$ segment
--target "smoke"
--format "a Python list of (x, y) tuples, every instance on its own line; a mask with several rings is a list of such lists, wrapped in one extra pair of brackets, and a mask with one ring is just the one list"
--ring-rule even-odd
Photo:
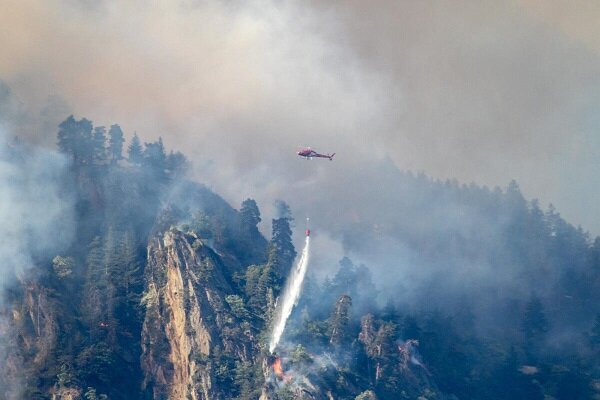
[[(266, 390), (282, 394), (286, 391), (294, 394), (303, 398), (303, 394), (308, 394), (312, 398), (318, 398), (319, 395), (324, 396), (322, 385), (326, 379), (323, 379), (328, 372), (339, 370), (340, 366), (338, 362), (334, 360), (331, 354), (326, 352), (319, 354), (308, 353), (303, 347), (289, 348), (283, 350), (291, 357), (278, 355), (271, 358), (268, 373), (266, 379)], [(303, 356), (302, 360), (294, 359), (293, 353), (298, 351), (303, 351)], [(269, 396), (265, 393), (265, 399)]]
[(344, 165), (335, 175), (338, 180), (357, 171), (363, 162), (376, 162), (387, 155), (402, 169), (423, 170), (436, 177), (454, 177), (489, 185), (503, 185), (515, 177), (529, 196), (555, 203), (569, 219), (597, 232), (600, 227), (586, 216), (598, 212), (600, 189), (582, 182), (594, 181), (593, 171), (598, 167), (597, 111), (600, 68), (597, 18), (600, 10), (584, 1), (566, 11), (556, 4), (520, 1), (435, 4), (381, 0), (367, 6), (361, 2), (231, 1), (169, 1), (150, 6), (136, 1), (127, 2), (29, 1), (8, 1), (0, 23), (7, 34), (1, 36), (0, 76), (12, 89), (29, 116), (21, 130), (37, 141), (52, 145), (55, 125), (71, 111), (105, 125), (118, 121), (128, 132), (136, 131), (149, 138), (162, 137), (193, 155), (200, 177), (235, 202), (261, 191), (267, 204), (309, 181), (317, 181), (320, 194), (330, 193), (321, 178), (305, 171), (321, 170), (323, 165), (291, 162), (297, 146), (309, 145), (322, 152), (337, 152)]
[[(259, 202), (264, 222), (278, 215), (270, 206), (275, 198), (287, 200), (295, 215), (311, 215), (315, 237), (312, 259), (318, 275), (333, 274), (336, 262), (343, 254), (369, 267), (384, 294), (393, 294), (403, 305), (450, 304), (468, 293), (481, 304), (529, 292), (510, 258), (496, 262), (504, 265), (501, 273), (485, 258), (502, 229), (487, 217), (496, 212), (454, 202), (438, 202), (438, 193), (402, 185), (403, 170), (423, 171), (437, 178), (455, 178), (492, 187), (517, 179), (528, 198), (539, 197), (543, 206), (551, 201), (566, 218), (598, 234), (600, 222), (588, 216), (599, 214), (600, 186), (595, 184), (599, 165), (598, 112), (600, 81), (598, 7), (585, 2), (571, 7), (528, 1), (439, 3), (379, 0), (368, 5), (357, 1), (168, 1), (153, 5), (140, 2), (15, 1), (9, 0), (0, 16), (0, 49), (0, 77), (6, 84), (0, 93), (12, 92), (10, 107), (14, 129), (36, 142), (54, 147), (56, 124), (72, 112), (103, 126), (118, 122), (129, 137), (136, 130), (145, 142), (162, 135), (168, 148), (182, 149), (194, 164), (194, 176), (236, 205), (249, 196)], [(456, 239), (454, 252), (460, 253), (460, 240), (479, 242), (479, 238), (489, 238), (475, 258), (464, 252), (446, 264), (429, 251), (433, 233)], [(321, 153), (336, 153), (335, 161), (301, 159), (295, 155), (298, 146), (310, 146)], [(413, 241), (406, 240), (406, 231), (414, 232)]]
[(63, 181), (68, 164), (67, 160), (53, 151), (28, 144), (16, 136), (27, 121), (28, 117), (22, 106), (4, 83), (0, 80), (0, 222), (0, 288), (0, 369), (4, 372), (0, 382), (0, 393), (11, 398), (20, 398), (22, 367), (10, 347), (12, 338), (5, 299), (5, 289), (11, 285), (15, 284), (17, 279), (25, 280), (36, 263), (43, 261), (47, 262), (70, 242), (73, 233), (74, 209), (67, 182)]
[(2, 259), (0, 287), (4, 287), (15, 277), (31, 268), (36, 260), (46, 259), (70, 243), (73, 233), (73, 206), (67, 183), (62, 180), (68, 164), (65, 158), (52, 151), (28, 145), (16, 139), (8, 140), (4, 131), (0, 135), (0, 210), (0, 219), (3, 221), (0, 228), (0, 255)]
[(275, 312), (274, 324), (269, 345), (269, 352), (273, 353), (278, 344), (285, 329), (286, 323), (299, 299), (301, 292), (308, 265), (310, 252), (310, 237), (306, 235), (305, 244), (300, 257), (295, 267), (291, 272), (286, 282), (286, 285), (280, 298), (278, 306)]
[(282, 218), (290, 220), (292, 219), (292, 214), (288, 204), (281, 200), (277, 200), (273, 203), (276, 209), (276, 217), (278, 218)]

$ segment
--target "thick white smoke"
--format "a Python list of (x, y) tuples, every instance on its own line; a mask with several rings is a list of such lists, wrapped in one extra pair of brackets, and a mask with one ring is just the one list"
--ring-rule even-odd
[(297, 303), (301, 292), (302, 286), (306, 273), (309, 259), (310, 237), (307, 235), (304, 247), (299, 260), (289, 276), (275, 314), (275, 320), (269, 346), (270, 353), (273, 353), (278, 344), (285, 329), (286, 323), (294, 307)]
[(68, 187), (63, 178), (68, 166), (68, 160), (60, 154), (23, 143), (15, 139), (9, 139), (5, 129), (2, 125), (2, 116), (0, 115), (0, 257), (1, 261), (0, 266), (0, 370), (4, 372), (0, 376), (0, 398), (20, 399), (22, 387), (18, 377), (8, 372), (20, 369), (19, 362), (9, 357), (9, 310), (4, 302), (6, 288), (15, 284), (17, 278), (26, 281), (36, 262), (50, 260), (69, 244), (73, 235), (74, 217), (74, 205)]
[(64, 180), (64, 174), (68, 167), (68, 160), (60, 154), (49, 150), (29, 145), (18, 140), (10, 140), (0, 127), (0, 221), (0, 236), (3, 240), (0, 244), (0, 256), (4, 262), (0, 266), (0, 290), (19, 273), (32, 266), (33, 258), (49, 259), (69, 243), (73, 235), (74, 217), (73, 199), (68, 185)]

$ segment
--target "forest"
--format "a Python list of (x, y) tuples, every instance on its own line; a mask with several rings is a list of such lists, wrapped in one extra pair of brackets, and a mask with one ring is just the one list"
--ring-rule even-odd
[[(69, 210), (48, 241), (72, 231), (70, 241), (33, 253), (24, 274), (17, 270), (3, 289), (0, 335), (4, 372), (0, 377), (0, 399), (289, 399), (391, 400), (396, 399), (600, 399), (600, 240), (564, 220), (552, 205), (544, 211), (536, 200), (525, 200), (516, 182), (494, 189), (439, 180), (401, 170), (393, 176), (398, 187), (430, 202), (408, 203), (397, 198), (397, 216), (413, 214), (429, 223), (395, 231), (393, 238), (416, 254), (415, 268), (438, 271), (420, 284), (416, 298), (401, 295), (409, 289), (393, 276), (387, 278), (393, 290), (379, 286), (378, 268), (343, 256), (332, 275), (322, 280), (310, 273), (276, 354), (268, 354), (268, 343), (274, 308), (298, 253), (293, 244), (295, 228), (293, 210), (282, 200), (276, 200), (277, 216), (270, 221), (270, 238), (263, 237), (261, 212), (251, 193), (236, 209), (204, 185), (189, 179), (189, 168), (196, 160), (166, 149), (162, 139), (144, 144), (136, 133), (128, 141), (118, 124), (106, 128), (71, 116), (58, 126), (57, 145), (66, 165), (49, 178)], [(15, 139), (1, 161), (20, 171), (30, 168), (32, 146)], [(427, 212), (449, 204), (461, 207), (461, 218), (479, 221), (471, 226), (454, 224), (458, 216)], [(453, 281), (452, 268), (467, 266), (462, 286)], [(35, 176), (14, 185), (37, 185)], [(479, 266), (487, 270), (486, 279), (477, 280)], [(35, 235), (26, 235), (27, 246), (34, 248)]]

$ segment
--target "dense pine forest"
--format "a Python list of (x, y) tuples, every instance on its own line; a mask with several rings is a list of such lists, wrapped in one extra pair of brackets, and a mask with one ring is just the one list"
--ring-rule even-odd
[[(395, 226), (394, 243), (410, 250), (411, 257), (397, 263), (413, 263), (415, 272), (435, 271), (412, 288), (391, 269), (384, 278), (378, 266), (344, 257), (325, 280), (310, 273), (276, 355), (269, 354), (267, 347), (274, 308), (297, 254), (292, 238), (303, 233), (294, 226), (293, 210), (283, 201), (276, 202), (278, 214), (270, 223), (271, 238), (265, 238), (258, 229), (263, 223), (258, 203), (250, 197), (236, 209), (207, 187), (190, 179), (188, 172), (195, 159), (166, 149), (162, 139), (144, 144), (136, 134), (127, 139), (118, 124), (107, 128), (71, 116), (58, 126), (57, 143), (63, 164), (31, 167), (34, 147), (15, 139), (1, 155), (2, 163), (19, 172), (41, 167), (46, 173), (15, 173), (14, 185), (56, 188), (57, 199), (68, 208), (64, 214), (58, 213), (42, 238), (24, 229), (24, 242), (31, 251), (25, 267), (13, 271), (2, 292), (0, 399), (287, 399), (385, 400), (390, 399), (600, 399), (600, 240), (566, 222), (552, 206), (544, 210), (537, 201), (525, 199), (514, 181), (501, 190), (432, 179), (423, 175), (393, 169), (390, 179), (405, 196), (385, 200), (397, 203), (397, 213), (389, 221), (411, 221)], [(359, 229), (367, 233), (355, 240), (378, 242), (377, 230)], [(39, 241), (57, 243), (37, 250)], [(439, 210), (461, 210), (445, 215)], [(348, 240), (346, 247), (361, 245)], [(383, 253), (387, 242), (378, 244)]]

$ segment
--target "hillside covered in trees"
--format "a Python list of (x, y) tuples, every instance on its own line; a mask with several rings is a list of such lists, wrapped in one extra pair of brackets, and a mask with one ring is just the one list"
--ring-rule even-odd
[[(185, 177), (190, 163), (182, 153), (166, 150), (162, 140), (143, 144), (135, 134), (127, 142), (120, 126), (94, 127), (92, 121), (70, 117), (58, 126), (58, 148), (68, 163), (54, 173), (17, 175), (14, 185), (55, 185), (60, 201), (71, 206), (68, 216), (59, 217), (43, 239), (25, 231), (24, 239), (32, 249), (39, 240), (58, 243), (31, 253), (27, 267), (16, 270), (4, 289), (0, 325), (0, 350), (4, 361), (0, 382), (0, 399), (287, 399), (385, 400), (390, 399), (600, 399), (600, 240), (564, 221), (553, 207), (544, 212), (536, 201), (526, 201), (514, 181), (502, 190), (435, 181), (424, 176), (398, 171), (389, 179), (416, 199), (436, 199), (412, 203), (396, 197), (397, 214), (388, 218), (390, 226), (396, 218), (424, 222), (394, 231), (394, 238), (418, 257), (400, 261), (437, 272), (411, 290), (420, 293), (409, 302), (407, 283), (396, 278), (375, 276), (369, 267), (345, 257), (339, 261), (336, 273), (321, 281), (310, 275), (276, 355), (268, 354), (270, 326), (277, 300), (297, 253), (293, 245), (293, 210), (279, 200), (269, 239), (260, 234), (261, 214), (258, 204), (249, 197), (236, 210), (212, 190)], [(19, 172), (31, 168), (32, 147), (15, 139), (1, 161)], [(461, 215), (445, 215), (435, 211), (448, 204), (461, 208)], [(487, 221), (483, 224), (456, 224), (457, 219)], [(479, 278), (481, 265), (486, 267), (485, 279)], [(460, 278), (451, 270), (463, 266)], [(388, 280), (386, 289), (375, 283)]]

